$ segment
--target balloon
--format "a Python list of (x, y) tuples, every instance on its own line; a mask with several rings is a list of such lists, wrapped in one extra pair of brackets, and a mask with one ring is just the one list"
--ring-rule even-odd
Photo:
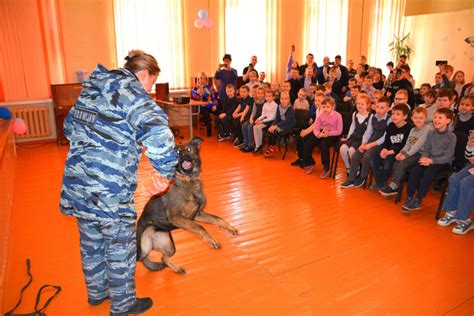
[(198, 17), (203, 20), (208, 16), (208, 12), (204, 9), (200, 9), (198, 12)]
[(206, 18), (203, 23), (203, 25), (207, 28), (211, 28), (212, 26), (212, 21), (210, 17), (206, 17)]
[(27, 127), (24, 121), (20, 118), (16, 118), (13, 124), (13, 129), (14, 133), (18, 135), (22, 135), (22, 134), (26, 133), (27, 129)]
[(4, 119), (8, 120), (11, 119), (11, 111), (6, 107), (1, 107), (0, 105), (0, 119)]
[(197, 28), (202, 28), (203, 26), (203, 20), (199, 19), (196, 19), (194, 22), (194, 26)]

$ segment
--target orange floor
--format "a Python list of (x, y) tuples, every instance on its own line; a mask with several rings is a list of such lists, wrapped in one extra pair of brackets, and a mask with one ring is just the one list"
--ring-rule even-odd
[[(463, 236), (454, 235), (449, 228), (439, 227), (433, 218), (440, 194), (432, 191), (423, 202), (423, 210), (404, 216), (392, 200), (386, 201), (377, 193), (360, 189), (341, 190), (338, 186), (345, 178), (341, 163), (337, 180), (322, 180), (316, 175), (320, 172), (319, 156), (315, 174), (308, 176), (300, 169), (288, 165), (295, 157), (293, 148), (285, 161), (240, 153), (227, 142), (218, 143), (214, 137), (205, 139), (202, 150), (205, 189), (208, 199), (207, 211), (222, 216), (239, 229), (240, 235), (234, 236), (211, 227), (205, 226), (222, 244), (222, 250), (212, 250), (202, 240), (187, 232), (177, 230), (174, 234), (177, 250), (174, 262), (186, 268), (188, 275), (182, 276), (167, 270), (151, 273), (138, 263), (136, 275), (138, 295), (152, 297), (155, 303), (148, 315), (440, 315), (474, 315), (473, 233)], [(45, 283), (62, 285), (63, 291), (46, 311), (48, 315), (108, 315), (108, 302), (93, 308), (86, 303), (86, 291), (81, 270), (77, 227), (73, 218), (62, 215), (57, 208), (62, 174), (67, 147), (48, 144), (34, 149), (18, 148), (14, 206), (11, 227), (9, 258), (4, 306), (10, 309), (16, 302), (20, 289), (26, 281), (25, 258), (31, 258), (34, 279), (18, 312), (31, 311), (37, 289)], [(141, 210), (147, 199), (140, 184), (137, 193), (137, 210)], [(151, 174), (150, 165), (146, 161), (140, 165), (140, 179)]]

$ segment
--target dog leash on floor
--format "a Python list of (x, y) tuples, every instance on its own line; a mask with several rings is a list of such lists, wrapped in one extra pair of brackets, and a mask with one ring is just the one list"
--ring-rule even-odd
[[(35, 308), (34, 312), (23, 314), (13, 314), (14, 310), (18, 308), (21, 304), (24, 291), (29, 287), (33, 280), (33, 277), (30, 271), (31, 267), (30, 259), (28, 258), (26, 261), (27, 269), (27, 273), (29, 276), (29, 280), (25, 286), (21, 289), (20, 296), (18, 303), (16, 304), (14, 308), (4, 314), (4, 316), (45, 316), (44, 310), (47, 308), (50, 303), (61, 291), (61, 287), (53, 285), (43, 285), (39, 290), (36, 297)], [(55, 289), (55, 293), (50, 297), (46, 301), (41, 308), (38, 308), (41, 299), (42, 291), (47, 288), (51, 288)]]

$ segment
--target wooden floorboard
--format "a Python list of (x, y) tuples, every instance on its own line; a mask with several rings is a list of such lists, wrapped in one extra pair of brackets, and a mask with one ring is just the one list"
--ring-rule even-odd
[[(226, 142), (218, 143), (214, 137), (203, 140), (202, 151), (204, 188), (208, 199), (207, 211), (221, 216), (232, 223), (241, 234), (233, 236), (214, 227), (205, 226), (222, 244), (222, 250), (214, 250), (196, 236), (182, 230), (173, 233), (177, 249), (173, 261), (187, 270), (187, 275), (181, 276), (167, 270), (151, 273), (138, 262), (136, 274), (138, 295), (152, 297), (156, 303), (147, 315), (461, 315), (473, 315), (474, 275), (474, 232), (462, 237), (452, 234), (449, 228), (439, 227), (433, 219), (440, 194), (430, 191), (420, 211), (405, 215), (400, 212), (400, 206), (369, 190), (355, 189), (341, 190), (338, 185), (346, 179), (341, 162), (336, 180), (318, 178), (321, 167), (319, 160), (313, 174), (307, 175), (299, 168), (289, 166), (295, 155), (292, 148), (284, 162), (279, 158), (264, 159), (261, 155), (243, 154)], [(63, 291), (47, 310), (47, 315), (108, 315), (108, 302), (94, 308), (88, 305), (80, 262), (78, 232), (74, 218), (62, 215), (58, 208), (61, 178), (68, 147), (47, 144), (31, 148), (18, 148), (14, 203), (12, 218), (4, 306), (12, 307), (18, 298), (20, 289), (27, 280), (25, 260), (31, 257), (34, 280), (27, 292), (19, 312), (32, 311), (37, 289), (44, 283), (62, 285)], [(139, 168), (139, 184), (136, 196), (137, 212), (141, 211), (148, 198), (141, 182), (152, 174), (153, 170), (145, 158)]]

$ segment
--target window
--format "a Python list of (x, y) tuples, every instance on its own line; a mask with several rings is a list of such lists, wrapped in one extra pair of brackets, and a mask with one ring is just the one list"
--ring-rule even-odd
[(336, 55), (341, 55), (343, 63), (346, 57), (348, 17), (348, 0), (307, 0), (306, 6), (305, 23), (305, 32), (304, 37), (305, 43), (302, 61), (305, 62), (307, 53), (313, 53), (315, 61), (319, 66), (325, 56), (329, 56), (332, 61)]
[(142, 0), (138, 1), (120, 0), (114, 0), (116, 41), (118, 65), (124, 65), (124, 56), (127, 56), (129, 50), (136, 49), (140, 49), (152, 55), (156, 58), (161, 69), (161, 72), (157, 82), (169, 82), (171, 89), (179, 89), (187, 86), (187, 75), (185, 65), (184, 48), (182, 0)]
[(225, 5), (225, 53), (231, 54), (233, 59), (232, 63), (232, 67), (236, 69), (241, 76), (243, 70), (250, 62), (251, 56), (256, 55), (258, 59), (256, 69), (260, 72), (266, 72), (266, 81), (270, 81), (274, 80), (276, 72), (276, 20), (277, 10), (276, 0), (226, 0)]

